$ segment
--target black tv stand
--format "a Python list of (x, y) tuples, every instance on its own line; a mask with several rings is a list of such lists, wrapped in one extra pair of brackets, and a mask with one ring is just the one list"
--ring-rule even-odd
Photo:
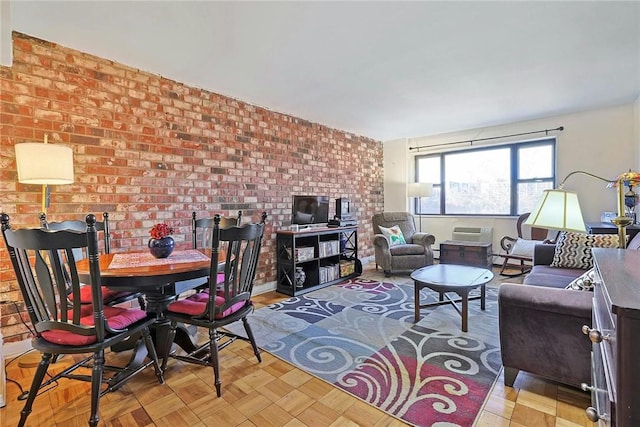
[[(303, 294), (310, 291), (334, 284), (359, 275), (357, 252), (357, 226), (329, 228), (323, 223), (322, 225), (297, 231), (281, 230), (276, 233), (277, 269), (277, 291), (292, 296)], [(300, 278), (301, 274), (305, 277), (298, 284), (296, 279)]]
[(327, 227), (331, 228), (340, 227), (345, 227), (356, 226), (357, 224), (355, 220), (355, 219), (348, 218), (350, 219), (342, 219), (336, 218), (334, 219), (329, 221)]
[(325, 223), (319, 223), (315, 224), (303, 224), (298, 226), (299, 230), (309, 230), (314, 229), (323, 228), (327, 227), (327, 224)]

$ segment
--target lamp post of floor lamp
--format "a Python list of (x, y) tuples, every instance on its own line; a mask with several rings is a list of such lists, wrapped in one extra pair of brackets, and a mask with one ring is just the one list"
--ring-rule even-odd
[[(418, 208), (419, 212), (421, 212), (421, 199), (424, 197), (430, 197), (432, 193), (432, 183), (416, 182), (414, 183), (409, 183), (407, 186), (407, 197), (412, 197), (417, 199), (418, 203)], [(422, 225), (421, 217), (421, 213), (418, 213), (419, 221), (419, 229), (422, 233), (421, 223)]]

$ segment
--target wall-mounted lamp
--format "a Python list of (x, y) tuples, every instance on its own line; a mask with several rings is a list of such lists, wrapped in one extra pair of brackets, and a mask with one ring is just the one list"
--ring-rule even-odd
[(640, 173), (630, 171), (620, 175), (612, 181), (584, 171), (574, 171), (567, 175), (557, 189), (545, 190), (541, 199), (531, 213), (525, 224), (541, 228), (563, 231), (587, 232), (579, 203), (577, 193), (563, 190), (564, 184), (570, 176), (578, 173), (587, 175), (598, 179), (607, 182), (609, 187), (617, 187), (618, 211), (618, 216), (611, 221), (618, 227), (619, 248), (626, 248), (626, 227), (632, 223), (632, 219), (625, 215), (624, 190), (625, 185), (640, 183)]
[[(418, 199), (418, 205), (420, 205), (421, 199), (423, 197), (429, 197), (432, 195), (433, 183), (413, 182), (415, 183), (407, 183), (407, 197), (414, 197)], [(421, 213), (418, 213), (421, 233), (421, 227), (422, 222), (421, 217)]]
[(49, 185), (57, 185), (70, 184), (74, 182), (73, 158), (73, 150), (68, 146), (52, 144), (48, 144), (48, 137), (45, 133), (44, 143), (32, 142), (20, 143), (15, 145), (16, 164), (19, 183), (42, 185), (42, 212), (46, 213), (49, 204)]

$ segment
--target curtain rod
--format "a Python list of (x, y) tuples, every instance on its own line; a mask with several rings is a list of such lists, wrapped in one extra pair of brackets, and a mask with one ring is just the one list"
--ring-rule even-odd
[(409, 150), (419, 150), (425, 148), (429, 148), (460, 144), (467, 143), (471, 145), (475, 142), (491, 140), (504, 138), (534, 134), (540, 133), (544, 132), (547, 136), (550, 131), (563, 131), (565, 126), (561, 126), (553, 129), (547, 129), (514, 134), (483, 138), (467, 140), (460, 141), (433, 145), (426, 145), (415, 147), (409, 147)]

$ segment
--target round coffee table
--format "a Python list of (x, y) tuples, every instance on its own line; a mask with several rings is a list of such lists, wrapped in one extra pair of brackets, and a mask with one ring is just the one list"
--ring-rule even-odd
[[(451, 303), (462, 316), (462, 332), (468, 332), (468, 300), (481, 298), (481, 310), (485, 310), (485, 284), (492, 280), (494, 276), (490, 270), (477, 267), (449, 264), (437, 264), (418, 269), (411, 274), (411, 278), (414, 280), (415, 322), (420, 321), (420, 309), (432, 306)], [(420, 305), (420, 290), (425, 287), (439, 293), (439, 302)], [(469, 298), (469, 292), (479, 286), (481, 287), (481, 295)], [(450, 292), (458, 294), (461, 299), (453, 300), (446, 294)], [(462, 302), (462, 308), (458, 307), (457, 302)]]

